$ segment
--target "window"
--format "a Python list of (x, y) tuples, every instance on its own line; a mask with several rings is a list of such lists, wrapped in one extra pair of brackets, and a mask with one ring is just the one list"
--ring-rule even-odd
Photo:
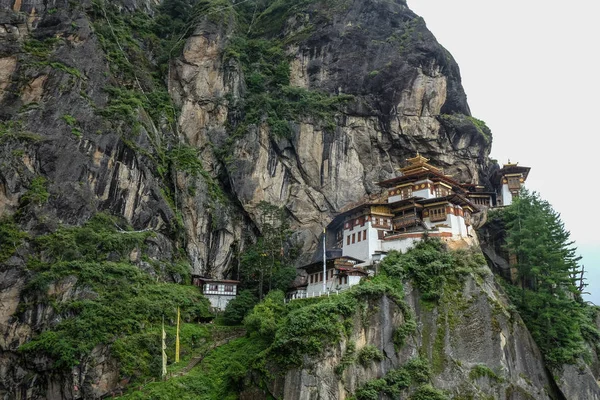
[(402, 199), (407, 199), (411, 197), (412, 197), (412, 186), (409, 187), (405, 188), (404, 188), (400, 190), (400, 194)]
[(350, 245), (350, 235), (348, 235), (347, 238), (347, 245)]
[(435, 196), (438, 197), (444, 197), (449, 195), (449, 190), (441, 185), (436, 185), (435, 190)]
[(358, 232), (358, 236), (357, 240), (359, 243), (362, 239), (362, 237), (361, 232)]
[(218, 285), (216, 284), (210, 284), (207, 286), (209, 286), (208, 290), (211, 291), (218, 291)]
[(352, 237), (352, 244), (356, 243), (355, 242), (355, 236), (356, 236), (353, 232)]
[(367, 230), (364, 230), (363, 233), (363, 240), (367, 240)]
[(309, 281), (311, 284), (314, 283), (314, 275), (310, 274), (312, 275), (309, 275)]
[(445, 221), (446, 219), (446, 208), (447, 207), (443, 206), (441, 207), (433, 208), (429, 210), (430, 219), (432, 222), (441, 221)]
[(224, 290), (226, 292), (233, 292), (234, 290), (234, 286), (232, 285), (225, 285)]
[(520, 189), (521, 184), (520, 177), (509, 177), (508, 180), (508, 185), (509, 189), (516, 189), (516, 190)]
[(319, 281), (323, 281), (323, 273), (321, 273), (323, 272), (319, 273)]

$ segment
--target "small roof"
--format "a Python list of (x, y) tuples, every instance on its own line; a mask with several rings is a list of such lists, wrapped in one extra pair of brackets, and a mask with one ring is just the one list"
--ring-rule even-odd
[(222, 280), (209, 278), (200, 276), (201, 275), (196, 275), (192, 274), (193, 279), (194, 278), (198, 278), (203, 281), (209, 283), (220, 283), (239, 284), (240, 282), (241, 281), (233, 280)]
[(430, 169), (423, 167), (421, 169), (415, 170), (409, 174), (404, 174), (400, 176), (376, 183), (381, 187), (386, 188), (393, 188), (404, 182), (415, 182), (425, 178), (430, 179), (435, 182), (440, 181), (449, 184), (455, 188), (455, 189), (465, 191), (464, 187), (450, 175), (443, 174), (439, 169)]
[(398, 169), (403, 175), (407, 175), (425, 170), (440, 172), (439, 169), (427, 163), (431, 160), (424, 157), (417, 152), (416, 156), (412, 158), (407, 158), (408, 165), (404, 167)]
[(502, 169), (496, 170), (492, 180), (495, 184), (499, 184), (503, 176), (511, 174), (523, 174), (523, 179), (526, 180), (528, 176), (531, 167), (518, 166), (518, 163), (510, 163), (510, 160), (508, 164), (504, 164)]
[[(328, 258), (326, 261), (326, 267), (329, 267), (333, 265), (336, 260), (345, 260), (352, 261), (356, 262), (356, 264), (364, 263), (365, 261), (353, 257), (347, 256), (340, 256), (342, 257), (338, 257)], [(322, 267), (323, 262), (321, 261), (314, 262), (300, 267), (297, 268), (299, 269), (308, 269), (314, 267)]]

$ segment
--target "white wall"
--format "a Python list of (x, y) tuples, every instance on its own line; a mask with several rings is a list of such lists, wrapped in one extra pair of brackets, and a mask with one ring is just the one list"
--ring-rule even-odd
[(393, 203), (402, 200), (402, 197), (399, 195), (395, 195), (393, 196), (389, 196), (388, 199), (388, 203)]
[(512, 204), (512, 195), (508, 187), (508, 184), (503, 184), (502, 187), (502, 194), (503, 206), (508, 206)]
[(209, 301), (212, 307), (221, 311), (224, 311), (228, 302), (235, 298), (237, 296), (233, 295), (218, 295), (208, 294), (204, 296), (209, 300)]
[(421, 241), (421, 238), (405, 238), (405, 239), (382, 241), (382, 250), (388, 252), (386, 251), (396, 250), (405, 253), (409, 249), (413, 247), (417, 242)]
[[(375, 238), (378, 236), (375, 229), (371, 227), (371, 221), (364, 223), (364, 226), (355, 226), (352, 230), (344, 229), (344, 238), (342, 250), (342, 255), (356, 258), (362, 260), (368, 260), (373, 252), (372, 248), (376, 246), (373, 242), (372, 237), (372, 231), (375, 231)], [(363, 240), (365, 230), (367, 231), (366, 240)], [(352, 244), (352, 235), (355, 234), (355, 240)], [(348, 246), (348, 237), (350, 237), (350, 243)], [(358, 240), (358, 235), (360, 235), (360, 243)]]
[[(422, 197), (426, 199), (434, 198), (435, 196), (435, 190), (433, 194), (431, 193), (431, 189), (428, 187), (424, 187), (426, 188), (420, 189), (417, 191), (413, 191), (413, 196), (416, 197)], [(415, 185), (419, 185), (424, 183), (427, 184), (433, 184), (433, 182), (429, 180), (422, 180), (424, 181), (419, 181), (415, 183)]]

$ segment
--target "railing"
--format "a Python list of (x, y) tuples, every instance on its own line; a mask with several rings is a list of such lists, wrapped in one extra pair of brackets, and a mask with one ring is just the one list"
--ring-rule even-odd
[(394, 229), (396, 229), (410, 226), (418, 224), (419, 219), (418, 219), (416, 215), (411, 215), (398, 218), (395, 218), (393, 221)]
[(328, 297), (332, 295), (338, 295), (342, 292), (350, 288), (350, 286), (336, 290), (332, 290), (324, 292), (322, 291), (317, 291), (301, 293), (297, 293), (286, 299), (286, 303), (293, 300), (322, 297), (326, 296)]

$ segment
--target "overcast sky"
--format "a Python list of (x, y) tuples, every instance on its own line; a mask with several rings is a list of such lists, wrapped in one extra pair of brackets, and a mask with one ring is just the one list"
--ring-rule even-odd
[(533, 0), (484, 1), (480, 0), (408, 0), (410, 8), (423, 18), (440, 43), (450, 51), (460, 66), (463, 83), (473, 116), (485, 121), (493, 133), (493, 146), (491, 156), (501, 163), (509, 160), (532, 168), (525, 186), (539, 192), (560, 213), (583, 258), (582, 262), (588, 271), (589, 299), (600, 305), (600, 125), (598, 121), (600, 102), (599, 42), (600, 38), (600, 3), (589, 0), (572, 0), (568, 2)]

